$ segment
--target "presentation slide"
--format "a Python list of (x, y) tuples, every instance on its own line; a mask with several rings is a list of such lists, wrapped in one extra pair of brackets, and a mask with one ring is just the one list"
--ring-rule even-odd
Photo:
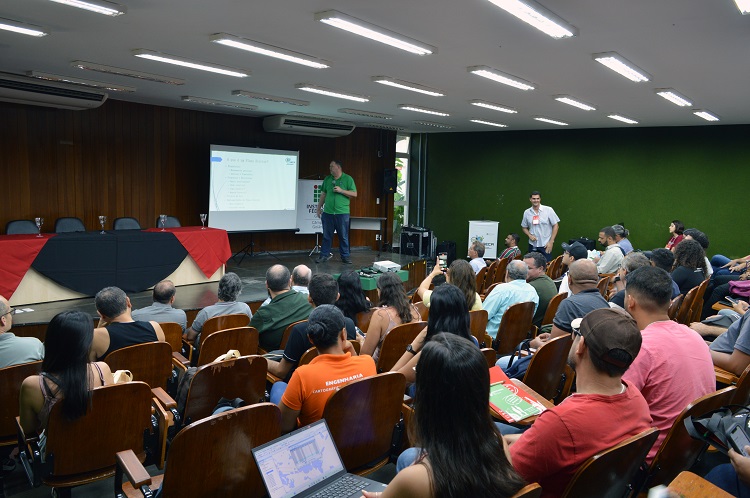
[(230, 231), (250, 231), (292, 229), (297, 228), (297, 187), (299, 156), (299, 151), (290, 151), (211, 145), (210, 162), (209, 226)]

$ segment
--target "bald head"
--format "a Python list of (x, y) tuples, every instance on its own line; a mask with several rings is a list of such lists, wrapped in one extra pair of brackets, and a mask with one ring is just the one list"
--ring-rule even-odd
[(1, 334), (11, 329), (12, 325), (12, 319), (9, 313), (11, 311), (11, 307), (7, 299), (0, 294), (0, 334)]
[(308, 287), (310, 283), (312, 272), (310, 268), (305, 265), (298, 265), (293, 269), (292, 274), (292, 285), (304, 287)]
[(164, 280), (155, 284), (153, 291), (153, 301), (163, 304), (169, 304), (172, 300), (175, 295), (176, 291), (174, 284), (169, 280)]
[(290, 289), (290, 280), (291, 276), (288, 268), (280, 264), (276, 264), (268, 269), (266, 275), (266, 283), (269, 291), (279, 293)]
[(568, 272), (571, 287), (575, 285), (582, 289), (586, 289), (594, 287), (598, 284), (599, 279), (597, 269), (595, 264), (592, 260), (584, 259), (573, 261)]

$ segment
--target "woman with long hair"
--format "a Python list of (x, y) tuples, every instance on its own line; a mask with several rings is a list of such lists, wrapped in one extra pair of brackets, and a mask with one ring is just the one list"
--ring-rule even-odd
[(41, 374), (28, 377), (23, 382), (20, 393), (20, 405), (19, 410), (21, 426), (27, 434), (34, 432), (40, 432), (46, 428), (49, 414), (54, 404), (63, 399), (62, 414), (67, 420), (74, 420), (86, 414), (89, 407), (93, 388), (113, 383), (112, 374), (107, 364), (103, 362), (89, 363), (89, 354), (93, 337), (93, 320), (88, 314), (78, 311), (67, 311), (56, 315), (49, 323), (44, 341), (45, 351)]
[(394, 273), (385, 273), (377, 280), (377, 286), (380, 308), (373, 313), (365, 338), (359, 340), (362, 342), (360, 354), (371, 355), (376, 362), (378, 361), (380, 347), (387, 334), (395, 327), (402, 324), (421, 320), (420, 314), (410, 302), (404, 290), (402, 282), (398, 275)]
[[(446, 282), (459, 288), (465, 297), (469, 310), (473, 311), (482, 309), (482, 303), (481, 298), (477, 292), (476, 283), (476, 275), (468, 262), (458, 259), (453, 261), (446, 271), (445, 276)], [(425, 306), (430, 307), (432, 291), (429, 288), (432, 283), (434, 278), (443, 273), (438, 260), (432, 271), (422, 282), (416, 292), (425, 304)]]
[(672, 278), (678, 285), (682, 294), (686, 295), (689, 290), (698, 285), (705, 279), (709, 277), (705, 260), (705, 253), (702, 246), (697, 241), (690, 239), (686, 239), (679, 243), (674, 251), (675, 259), (672, 272)]
[(414, 464), (401, 470), (381, 494), (364, 492), (365, 498), (407, 496), (460, 498), (474, 496), (510, 497), (519, 491), (525, 484), (510, 463), (506, 445), (489, 414), (488, 405), (490, 381), (486, 361), (478, 348), (467, 339), (448, 333), (435, 334), (425, 345), (416, 375), (416, 393), (412, 423), (409, 429), (410, 438), (417, 447), (407, 451), (403, 456), (410, 457)]
[(347, 271), (340, 274), (338, 279), (339, 291), (339, 297), (335, 304), (343, 313), (347, 317), (357, 323), (357, 314), (370, 309), (371, 305), (362, 288), (360, 278), (357, 272), (353, 271)]
[(665, 247), (666, 248), (671, 250), (674, 252), (676, 247), (684, 238), (683, 234), (685, 227), (683, 223), (679, 220), (673, 220), (669, 226), (669, 230), (671, 237)]

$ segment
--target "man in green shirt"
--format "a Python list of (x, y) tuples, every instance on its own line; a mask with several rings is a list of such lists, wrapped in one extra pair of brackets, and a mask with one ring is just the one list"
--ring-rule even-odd
[(321, 218), (323, 229), (323, 241), (320, 254), (315, 263), (322, 263), (327, 261), (332, 257), (331, 250), (334, 231), (338, 233), (339, 241), (339, 251), (343, 262), (351, 265), (350, 255), (349, 236), (350, 199), (358, 196), (353, 178), (349, 175), (343, 173), (341, 162), (334, 159), (329, 165), (330, 173), (324, 180), (321, 188), (322, 192), (317, 207), (317, 215)]
[(536, 291), (539, 297), (539, 302), (533, 318), (533, 325), (541, 327), (543, 319), (550, 301), (557, 293), (557, 288), (553, 280), (545, 274), (547, 263), (546, 259), (543, 254), (536, 252), (531, 252), (523, 256), (523, 260), (528, 267), (528, 272), (527, 281)]

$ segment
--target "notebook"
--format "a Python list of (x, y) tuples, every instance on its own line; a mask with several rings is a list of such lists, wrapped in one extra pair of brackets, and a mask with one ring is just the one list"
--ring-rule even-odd
[(360, 498), (363, 489), (370, 491), (383, 491), (387, 485), (365, 478), (347, 473), (325, 420), (323, 419), (265, 444), (252, 449), (253, 454), (270, 498), (315, 497), (334, 496), (353, 497)]

